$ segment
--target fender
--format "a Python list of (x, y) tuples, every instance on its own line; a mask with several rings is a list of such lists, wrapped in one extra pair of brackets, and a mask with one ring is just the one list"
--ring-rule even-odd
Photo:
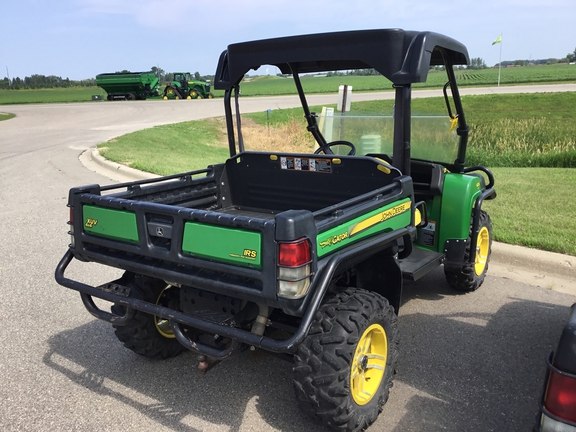
[(475, 203), (482, 191), (483, 187), (483, 182), (481, 178), (475, 175), (448, 173), (445, 176), (442, 201), (440, 215), (441, 220), (438, 245), (443, 248), (447, 240), (455, 240), (453, 239), (465, 240), (469, 238), (472, 213)]

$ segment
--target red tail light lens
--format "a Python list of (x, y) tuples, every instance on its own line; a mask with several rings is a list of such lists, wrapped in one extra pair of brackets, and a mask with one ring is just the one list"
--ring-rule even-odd
[(285, 267), (299, 267), (311, 261), (310, 243), (305, 238), (292, 243), (280, 243), (279, 248), (278, 265)]
[(552, 414), (564, 420), (576, 423), (576, 377), (562, 374), (551, 368), (544, 404), (545, 408)]

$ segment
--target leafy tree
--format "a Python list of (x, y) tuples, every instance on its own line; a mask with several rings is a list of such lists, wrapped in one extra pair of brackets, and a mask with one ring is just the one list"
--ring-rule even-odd
[(197, 70), (194, 74), (194, 79), (197, 80), (202, 80), (202, 77), (198, 71)]
[(152, 65), (151, 70), (156, 76), (160, 81), (164, 81), (165, 77), (166, 74), (164, 70), (159, 67), (155, 66), (153, 66)]
[(481, 58), (479, 57), (477, 58), (472, 58), (470, 59), (470, 63), (468, 67), (470, 69), (474, 69), (472, 70), (479, 69), (483, 69), (487, 68), (485, 61)]
[(360, 69), (352, 70), (347, 72), (346, 75), (350, 75), (369, 76), (380, 75), (375, 69), (371, 68), (366, 68), (368, 69)]

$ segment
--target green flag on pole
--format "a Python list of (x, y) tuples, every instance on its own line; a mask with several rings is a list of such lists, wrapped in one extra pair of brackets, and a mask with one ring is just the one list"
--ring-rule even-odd
[(497, 44), (502, 42), (502, 35), (499, 35), (497, 38), (492, 44), (493, 45)]

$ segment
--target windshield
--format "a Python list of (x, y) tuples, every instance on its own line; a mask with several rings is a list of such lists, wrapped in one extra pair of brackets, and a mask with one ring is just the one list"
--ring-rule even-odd
[[(338, 113), (333, 109), (324, 109), (318, 118), (319, 129), (327, 142), (342, 140), (352, 142), (356, 148), (356, 155), (383, 154), (393, 157), (394, 118), (391, 109), (389, 115), (380, 115), (358, 112)], [(454, 123), (447, 115), (423, 115), (413, 114), (411, 120), (411, 157), (414, 158), (449, 164), (454, 163), (458, 154), (459, 140)], [(347, 154), (351, 148), (344, 146), (334, 146), (333, 151), (337, 154)]]

